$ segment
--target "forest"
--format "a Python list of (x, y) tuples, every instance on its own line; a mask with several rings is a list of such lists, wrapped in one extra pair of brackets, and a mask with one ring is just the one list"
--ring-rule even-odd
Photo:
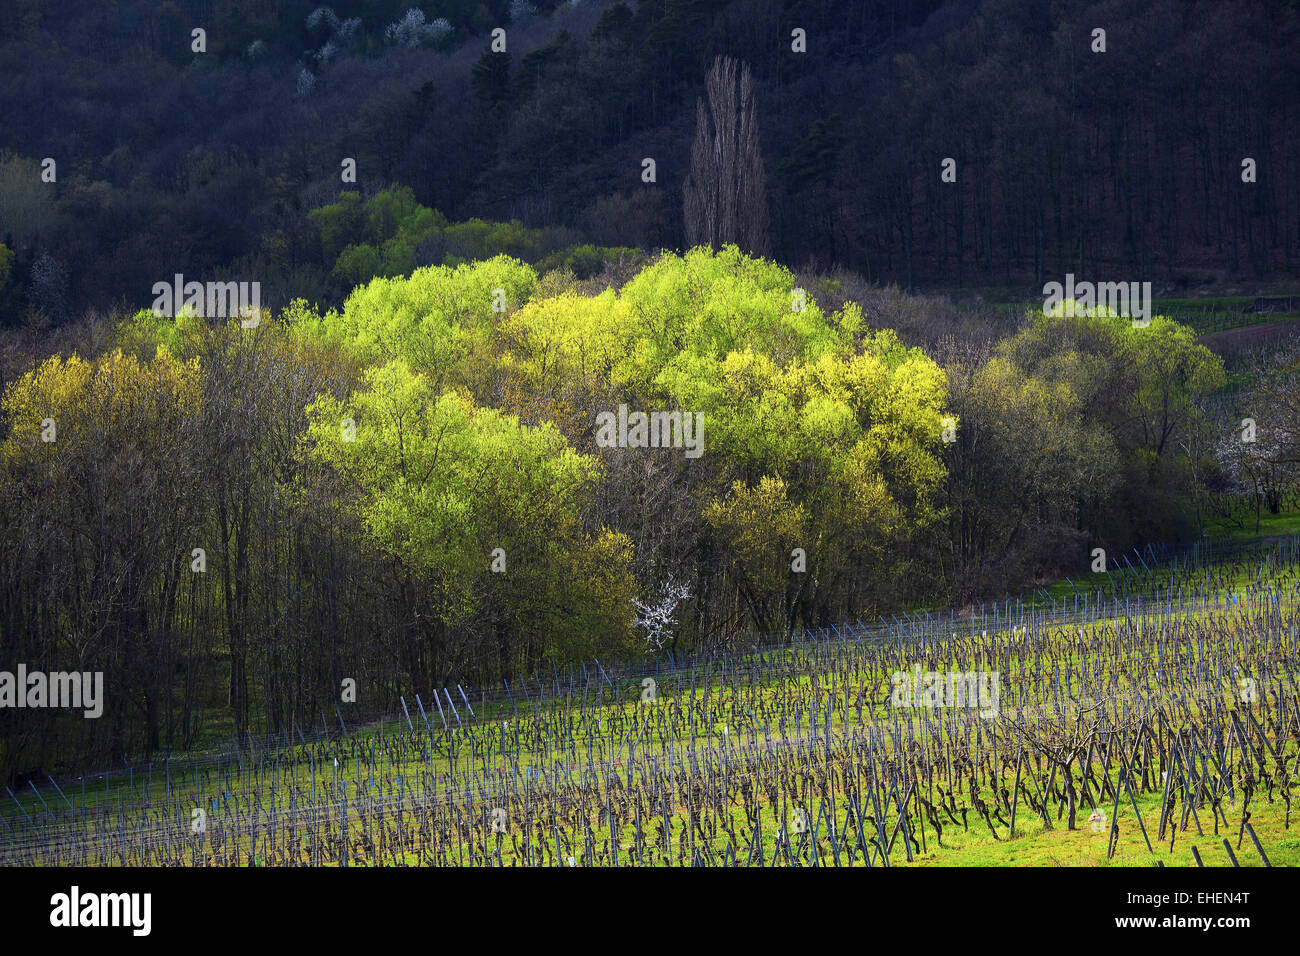
[[(0, 780), (317, 726), (353, 681), (357, 717), (387, 715), (415, 695), (600, 660), (612, 665), (734, 651), (813, 628), (1018, 594), (1150, 545), (1195, 542), (1214, 524), (1288, 512), (1300, 487), (1300, 351), (1293, 342), (1241, 353), (1215, 347), (1181, 312), (1139, 323), (1103, 308), (1047, 308), (1037, 289), (1069, 275), (1153, 283), (1161, 297), (1287, 287), (1300, 256), (1294, 2), (1105, 4), (1081, 10), (1030, 0), (865, 3), (720, 0), (279, 3), (16, 0), (4, 18), (0, 179), (0, 664), (104, 674), (103, 717), (5, 709)], [(155, 285), (181, 278), (257, 284), (258, 309), (240, 317), (152, 307)], [(696, 428), (692, 453), (657, 432), (673, 421)], [(656, 440), (630, 432), (628, 410), (656, 426)]]
[[(340, 0), (329, 7), (313, 0), (13, 0), (0, 26), (0, 243), (0, 323), (21, 324), (32, 305), (57, 325), (88, 308), (144, 307), (153, 282), (176, 273), (261, 281), (264, 301), (279, 310), (296, 298), (337, 305), (371, 264), (355, 256), (336, 273), (337, 252), (310, 217), (348, 191), (356, 202), (399, 184), (462, 231), (452, 242), (414, 243), (403, 268), (507, 252), (532, 263), (577, 246), (685, 249), (694, 245), (681, 205), (705, 75), (719, 54), (751, 68), (767, 227), (751, 247), (795, 268), (849, 268), (874, 283), (927, 290), (1046, 282), (1069, 271), (1193, 288), (1227, 279), (1293, 276), (1300, 262), (1300, 188), (1297, 10), (1294, 0), (1111, 2), (1088, 5), (1029, 0), (645, 0), (639, 4), (598, 0)], [(471, 220), (539, 231), (526, 248), (475, 246)], [(341, 185), (341, 163), (355, 161), (355, 181)], [(1093, 53), (1095, 28), (1106, 30), (1105, 53)], [(492, 29), (505, 30), (503, 52), (490, 49)], [(1254, 182), (1242, 182), (1242, 160), (1254, 160)], [(655, 160), (655, 181), (643, 181), (643, 160)], [(41, 178), (46, 159), (55, 161), (54, 182)], [(204, 52), (195, 52), (194, 29), (205, 30)], [(945, 160), (953, 160), (953, 182), (940, 179)]]
[[(223, 713), (234, 733), (277, 732), (332, 711), (341, 680), (356, 681), (358, 710), (379, 712), (458, 679), (486, 683), (593, 658), (609, 662), (747, 646), (754, 639), (930, 604), (955, 605), (1089, 568), (1093, 552), (1195, 537), (1206, 519), (1264, 484), (1289, 497), (1300, 458), (1295, 349), (1273, 356), (1254, 386), (1261, 440), (1250, 446), (1195, 403), (1225, 385), (1225, 363), (1185, 326), (1158, 315), (1147, 328), (1097, 310), (1070, 316), (1031, 311), (1008, 330), (957, 318), (929, 349), (907, 344), (893, 326), (910, 297), (853, 287), (851, 277), (801, 279), (785, 267), (730, 246), (659, 255), (624, 277), (577, 279), (569, 269), (543, 274), (508, 256), (372, 280), (324, 313), (300, 301), (255, 323), (136, 312), (114, 325), (80, 325), (78, 343), (35, 364), (5, 391), (0, 456), (0, 637), (5, 657), (48, 670), (102, 670), (110, 692), (102, 719), (55, 724), (41, 711), (8, 711), (11, 761), (75, 746), (116, 755), (192, 745), (204, 725)], [(692, 413), (705, 421), (698, 457), (674, 447), (600, 447), (597, 422), (622, 407)]]

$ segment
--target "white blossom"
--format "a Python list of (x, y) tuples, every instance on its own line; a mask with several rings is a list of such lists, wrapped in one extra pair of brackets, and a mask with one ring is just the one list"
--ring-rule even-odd
[(650, 603), (644, 602), (639, 599), (634, 600), (635, 616), (633, 625), (645, 633), (647, 646), (656, 650), (661, 648), (672, 636), (677, 621), (674, 615), (679, 605), (693, 596), (690, 586), (685, 583), (675, 583), (670, 573), (667, 578), (659, 587), (659, 599)]
[(385, 31), (385, 39), (390, 43), (411, 48), (419, 47), (424, 44), (435, 45), (445, 39), (452, 31), (451, 23), (446, 18), (438, 18), (426, 24), (424, 13), (418, 9), (409, 9), (402, 19), (388, 26)]

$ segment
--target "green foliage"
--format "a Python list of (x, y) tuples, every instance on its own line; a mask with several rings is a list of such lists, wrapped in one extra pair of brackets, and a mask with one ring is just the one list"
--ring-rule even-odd
[(162, 349), (178, 356), (186, 354), (186, 344), (198, 337), (207, 326), (205, 320), (196, 316), (189, 310), (183, 310), (175, 316), (157, 315), (148, 309), (142, 309), (121, 321), (116, 331), (116, 341), (122, 349), (148, 361)]
[[(1029, 328), (999, 344), (998, 355), (1014, 367), (1016, 376), (1037, 380), (1068, 395), (1081, 420), (1103, 430), (1116, 454), (1092, 459), (1116, 470), (1115, 480), (1094, 482), (1090, 491), (1081, 493), (1079, 520), (1096, 538), (1114, 547), (1139, 540), (1176, 538), (1190, 530), (1190, 512), (1186, 496), (1179, 492), (1189, 480), (1190, 459), (1179, 450), (1199, 416), (1193, 399), (1221, 388), (1226, 379), (1222, 359), (1196, 342), (1194, 331), (1165, 317), (1155, 315), (1145, 327), (1100, 308), (1083, 313), (1063, 307), (1063, 315), (1033, 314)], [(1109, 486), (1117, 489), (1112, 496), (1104, 492)]]
[(632, 43), (634, 14), (625, 2), (619, 2), (605, 9), (592, 32), (592, 37), (596, 39), (605, 38), (616, 39), (628, 43)]
[(795, 283), (793, 273), (776, 263), (747, 256), (731, 245), (715, 254), (706, 248), (694, 248), (682, 256), (663, 255), (626, 284), (619, 296), (631, 306), (631, 321), (624, 333), (635, 352), (629, 355), (620, 382), (645, 391), (673, 392), (687, 365), (703, 378), (717, 373), (728, 355), (748, 349), (761, 351), (783, 368), (794, 358), (806, 362), (850, 346), (853, 334), (860, 326), (860, 314), (849, 310), (827, 319), (810, 298), (802, 311), (793, 311)]
[[(399, 359), (366, 371), (365, 386), (344, 403), (328, 395), (313, 405), (307, 436), (315, 457), (347, 475), (362, 493), (359, 503), (367, 530), (380, 547), (417, 566), (438, 569), (452, 581), (467, 581), (490, 561), (490, 546), (512, 545), (493, 536), (513, 519), (534, 510), (542, 521), (573, 520), (575, 500), (594, 479), (599, 468), (593, 460), (575, 454), (552, 427), (527, 428), (493, 410), (476, 408), (470, 400), (453, 392), (437, 393), (428, 380)], [(355, 442), (344, 440), (340, 423), (348, 417), (357, 421)]]
[[(324, 260), (330, 265), (336, 288), (343, 294), (375, 278), (409, 275), (417, 266), (431, 264), (462, 265), (504, 254), (528, 261), (539, 261), (564, 240), (564, 230), (527, 228), (519, 222), (491, 222), (475, 218), (451, 224), (441, 212), (418, 204), (410, 187), (392, 185), (364, 202), (356, 192), (343, 192), (336, 202), (319, 208), (308, 214), (318, 231)], [(600, 250), (595, 247), (573, 248), (573, 266), (596, 270), (603, 261), (627, 250)]]
[(473, 67), (471, 73), (471, 85), (474, 96), (486, 111), (492, 112), (502, 109), (509, 103), (511, 96), (510, 53), (505, 52), (494, 52), (488, 47), (482, 54)]
[(1125, 430), (1130, 442), (1162, 455), (1168, 450), (1169, 440), (1193, 414), (1192, 398), (1220, 389), (1226, 379), (1222, 359), (1195, 341), (1195, 331), (1163, 316), (1155, 316), (1143, 327), (1133, 320), (1098, 309), (1086, 314), (1059, 316), (1036, 313), (1029, 329), (1001, 344), (1000, 353), (1031, 374), (1071, 384), (1096, 413), (1117, 424), (1126, 419), (1139, 427)]
[(342, 192), (336, 202), (311, 211), (307, 217), (318, 228), (323, 253), (327, 261), (335, 259), (343, 249), (361, 238), (366, 219), (360, 195), (355, 192)]
[[(829, 600), (808, 577), (791, 579), (786, 542), (795, 526), (805, 529), (802, 544), (830, 587), (868, 553), (883, 566), (892, 564), (883, 550), (890, 536), (914, 532), (936, 517), (931, 501), (944, 473), (939, 451), (945, 391), (944, 373), (919, 350), (906, 348), (891, 331), (864, 334), (861, 312), (853, 303), (827, 317), (811, 298), (800, 294), (788, 269), (727, 247), (716, 253), (704, 248), (658, 258), (620, 289), (588, 298), (571, 292), (533, 301), (503, 323), (507, 365), (526, 387), (550, 402), (600, 407), (618, 394), (641, 409), (678, 409), (702, 415), (706, 466), (694, 508), (713, 527), (754, 614), (763, 626), (791, 624), (803, 601)], [(779, 598), (769, 571), (782, 563), (794, 596)], [(775, 515), (787, 506), (802, 515), (793, 527)]]
[(416, 247), (447, 226), (447, 219), (439, 212), (420, 205), (409, 187), (394, 186), (363, 202), (355, 191), (342, 193), (336, 202), (312, 211), (309, 216), (319, 231), (322, 251), (327, 262), (333, 260), (332, 274), (343, 289), (350, 289), (377, 276), (394, 276), (409, 273), (415, 266)]
[(462, 260), (471, 261), (501, 254), (528, 260), (535, 259), (541, 255), (544, 236), (543, 231), (527, 229), (518, 220), (505, 223), (491, 222), (473, 218), (467, 221), (448, 225), (442, 232), (442, 238), (447, 255)]
[(339, 255), (331, 273), (344, 287), (353, 287), (363, 284), (372, 278), (385, 272), (379, 251), (372, 245), (363, 243), (348, 245)]
[[(312, 457), (335, 471), (355, 493), (355, 507), (373, 546), (430, 579), (443, 627), (464, 627), (477, 617), (496, 615), (512, 630), (531, 626), (541, 638), (541, 613), (555, 653), (626, 651), (630, 633), (626, 604), (632, 592), (627, 541), (615, 535), (586, 536), (581, 527), (581, 510), (601, 473), (597, 460), (576, 453), (553, 426), (527, 427), (495, 410), (479, 408), (461, 394), (437, 391), (429, 380), (398, 359), (366, 372), (364, 386), (343, 403), (328, 395), (312, 406), (306, 437)], [(343, 422), (355, 421), (355, 441), (345, 437)], [(494, 571), (493, 560), (505, 562)]]
[(573, 273), (575, 277), (581, 280), (589, 279), (602, 271), (606, 263), (623, 261), (636, 262), (643, 256), (639, 249), (628, 247), (605, 247), (588, 244), (584, 244), (557, 251), (540, 260), (537, 264), (537, 271), (541, 273), (567, 269)]
[(532, 267), (503, 255), (470, 265), (425, 267), (414, 271), (409, 277), (378, 278), (356, 289), (346, 301), (342, 312), (330, 312), (322, 317), (298, 315), (297, 326), (341, 346), (366, 363), (377, 363), (399, 356), (440, 387), (451, 384), (468, 387), (481, 383), (482, 363), (490, 358), (494, 324), (502, 317), (493, 307), (500, 301), (506, 309), (517, 308), (529, 299), (538, 279)]
[(778, 172), (784, 175), (789, 192), (798, 192), (815, 181), (828, 181), (833, 175), (837, 158), (845, 138), (842, 130), (843, 120), (839, 112), (814, 121), (806, 135), (798, 141), (791, 153), (778, 167)]
[(367, 217), (368, 237), (376, 243), (405, 233), (408, 239), (417, 241), (436, 229), (446, 224), (445, 217), (420, 205), (416, 200), (412, 190), (405, 186), (394, 186), (381, 191), (365, 204)]
[[(0, 450), (0, 461), (21, 468), (54, 459), (79, 458), (85, 466), (101, 451), (100, 440), (106, 437), (120, 446), (116, 454), (130, 456), (126, 448), (157, 450), (157, 446), (170, 446), (185, 417), (193, 417), (198, 407), (198, 364), (177, 362), (164, 348), (150, 362), (142, 362), (118, 349), (89, 362), (74, 354), (65, 361), (56, 355), (12, 385), (4, 393), (2, 411), (10, 429)], [(41, 441), (46, 419), (52, 420), (57, 430), (51, 441)], [(157, 454), (146, 454), (148, 460), (157, 460)]]
[[(544, 260), (548, 275), (511, 255), (413, 268), (417, 253), (504, 244), (537, 252), (549, 238), (515, 223), (449, 223), (397, 187), (365, 201), (344, 195), (315, 217), (325, 247), (340, 246), (335, 274), (356, 284), (341, 308), (320, 312), (300, 299), (255, 329), (141, 310), (119, 324), (113, 352), (41, 364), (10, 388), (1, 407), (2, 570), (20, 581), (51, 565), (44, 527), (72, 520), (80, 537), (57, 541), (60, 591), (47, 633), (110, 631), (122, 682), (163, 700), (172, 678), (165, 667), (130, 676), (133, 627), (164, 643), (188, 627), (217, 637), (184, 653), (193, 666), (217, 653), (230, 666), (226, 699), (238, 734), (248, 728), (253, 698), (288, 712), (303, 705), (285, 686), (287, 667), (332, 696), (335, 673), (355, 673), (397, 695), (447, 673), (511, 676), (549, 662), (637, 653), (637, 615), (669, 598), (675, 650), (701, 645), (722, 631), (787, 631), (952, 597), (985, 595), (1069, 565), (1089, 541), (1120, 548), (1131, 536), (1172, 537), (1200, 480), (1194, 398), (1222, 386), (1223, 365), (1182, 326), (1158, 316), (1145, 329), (1108, 314), (1040, 316), (987, 352), (971, 349), (944, 368), (889, 328), (868, 327), (858, 297), (869, 303), (874, 322), (932, 307), (837, 280), (820, 283), (822, 305), (787, 268), (729, 247), (658, 255), (622, 284), (578, 280), (630, 251), (568, 244)], [(622, 404), (633, 412), (680, 412), (694, 423), (690, 447), (598, 447), (596, 421)], [(81, 577), (83, 538), (108, 556), (114, 578)], [(192, 547), (207, 549), (212, 577), (184, 571)], [(1269, 417), (1287, 420), (1293, 390), (1278, 388)], [(58, 445), (39, 441), (47, 417), (58, 421)]]

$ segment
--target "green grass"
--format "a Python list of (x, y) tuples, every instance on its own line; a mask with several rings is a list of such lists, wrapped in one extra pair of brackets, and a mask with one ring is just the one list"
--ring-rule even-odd
[(1258, 530), (1256, 526), (1256, 515), (1253, 507), (1242, 507), (1226, 517), (1218, 516), (1207, 522), (1206, 530), (1213, 538), (1227, 542), (1246, 542), (1300, 533), (1300, 508), (1288, 501), (1277, 514), (1270, 513), (1266, 506), (1260, 508)]
[[(1018, 837), (1009, 842), (1003, 829), (994, 837), (982, 819), (971, 812), (966, 829), (944, 820), (942, 848), (929, 842), (915, 862), (921, 865), (1149, 865), (1153, 861), (1126, 801), (1119, 810), (1120, 844), (1114, 860), (1105, 860), (1106, 835), (1092, 833), (1087, 821), (1090, 806), (1081, 806), (1075, 832), (1056, 821), (1046, 827), (1026, 804), (1016, 818)], [(636, 702), (638, 681), (620, 680), (621, 701), (579, 708), (578, 701), (558, 718), (582, 737), (606, 739), (611, 752), (637, 725), (643, 725), (641, 751), (652, 752), (693, 739), (665, 723), (645, 722), (655, 711)], [(355, 788), (372, 776), (390, 779), (428, 772), (454, 787), (470, 769), (463, 754), (455, 759), (445, 749), (428, 759), (363, 769), (356, 760), (345, 760), (337, 771), (329, 759), (317, 759), (315, 780), (308, 762), (282, 767), (274, 780), (283, 810), (290, 790), (319, 793), (342, 778)], [(83, 798), (91, 814), (111, 812), (118, 803), (159, 805), (168, 801), (167, 782), (161, 762), (156, 762), (152, 775), (117, 773), (87, 778)], [(1300, 864), (1300, 843), (1287, 830), (1284, 809), (1256, 794), (1250, 819), (1275, 866)], [(203, 760), (197, 785), (194, 772), (173, 771), (171, 785), (172, 805), (211, 807), (212, 794), (223, 789), (217, 764), (229, 769), (231, 757), (213, 753)], [(811, 701), (824, 698), (834, 687), (825, 674), (807, 674), (756, 682), (747, 701), (757, 706), (780, 695)], [(1159, 850), (1167, 865), (1193, 865), (1189, 847), (1196, 844), (1209, 865), (1222, 865), (1227, 859), (1213, 832), (1212, 811), (1199, 810), (1206, 837), (1197, 836), (1194, 824), (1177, 834), (1173, 854)], [(746, 739), (745, 714), (725, 707), (720, 699), (716, 719), (697, 725), (693, 738), (698, 745), (739, 745)], [(408, 732), (402, 719), (353, 730), (346, 740), (320, 744), (317, 750), (325, 755), (367, 752), (372, 740), (382, 752), (383, 740)], [(1241, 593), (1258, 575), (1259, 562), (1252, 558), (1196, 571), (1195, 575), (1212, 577), (1219, 594)], [(504, 744), (504, 722), (520, 723), (538, 715), (520, 700), (520, 710), (498, 702), (475, 705), (478, 728), (491, 726)], [(1300, 529), (1300, 511), (1289, 510), (1262, 523), (1260, 533), (1238, 529), (1223, 540), (1248, 541)], [(1154, 673), (1116, 665), (1126, 692), (1145, 697), (1160, 691)], [(1059, 646), (1053, 658), (1059, 665), (1083, 669), (1093, 658), (1094, 643), (1074, 648)], [(1076, 577), (1075, 584), (1084, 593), (1111, 592), (1124, 576), (1113, 572)], [(1159, 814), (1159, 796), (1139, 793), (1138, 803), (1152, 836)], [(875, 697), (849, 722), (888, 719), (887, 702)], [(475, 773), (510, 761), (509, 756), (494, 755), (489, 737), (487, 750), (475, 762)], [(1227, 619), (1241, 610), (1199, 612), (1187, 615), (1188, 620)], [(1074, 597), (1070, 584), (1061, 580), (1046, 588), (1059, 601)], [(886, 673), (855, 674), (864, 687), (888, 684)], [(777, 809), (764, 800), (763, 827), (776, 827), (781, 816)], [(1243, 865), (1257, 865), (1258, 858), (1248, 837), (1238, 858)], [(29, 789), (18, 801), (29, 814), (42, 809), (37, 797)], [(1296, 568), (1273, 569), (1274, 583), (1296, 583)], [(231, 787), (242, 804), (252, 795), (248, 776)], [(721, 681), (699, 683), (695, 692), (723, 697)], [(65, 794), (79, 807), (83, 800), (81, 785), (64, 783)], [(845, 735), (845, 713), (834, 712), (832, 737)], [(1172, 583), (1176, 577), (1166, 569), (1156, 569), (1146, 580)], [(668, 695), (655, 706), (663, 719), (675, 706)], [(1014, 685), (1019, 665), (1010, 661), (1002, 677)], [(526, 754), (511, 771), (523, 772), (537, 764)], [(50, 806), (63, 805), (51, 788), (40, 787)], [(1229, 807), (1228, 818), (1236, 824), (1240, 808)], [(292, 756), (303, 760), (307, 751), (295, 746)], [(435, 712), (429, 720), (440, 732), (442, 724)], [(743, 811), (735, 809), (732, 818), (742, 823)], [(900, 851), (891, 858), (895, 864), (904, 861)], [(5, 834), (0, 832), (0, 853), (3, 857)], [(767, 656), (790, 654), (768, 649)], [(1004, 773), (1004, 786), (1015, 782)]]
[[(1259, 867), (1264, 865), (1248, 835), (1239, 830), (1241, 799), (1223, 802), (1228, 824), (1219, 818), (1217, 835), (1213, 810), (1208, 805), (1197, 809), (1200, 827), (1189, 812), (1186, 829), (1181, 829), (1182, 805), (1174, 806), (1173, 850), (1170, 846), (1171, 828), (1167, 826), (1163, 842), (1157, 840), (1161, 801), (1159, 793), (1138, 793), (1137, 805), (1155, 854), (1149, 848), (1126, 792), (1116, 815), (1119, 831), (1115, 856), (1107, 858), (1110, 816), (1114, 809), (1113, 801), (1103, 801), (1098, 807), (1106, 816), (1099, 833), (1089, 824), (1090, 806), (1079, 807), (1074, 830), (1067, 829), (1067, 820), (1053, 817), (1050, 829), (1029, 807), (1016, 816), (1017, 839), (1008, 841), (1004, 830), (996, 840), (980, 820), (979, 828), (951, 834), (945, 827), (942, 849), (930, 848), (915, 858), (916, 865), (969, 866), (1090, 866), (1151, 867), (1156, 859), (1168, 866), (1196, 867), (1191, 848), (1195, 845), (1207, 867), (1231, 867), (1231, 862), (1221, 843), (1227, 837), (1240, 866)], [(1271, 803), (1259, 795), (1252, 801), (1250, 823), (1273, 866), (1300, 866), (1300, 826), (1294, 832), (1286, 827), (1286, 807), (1280, 799)]]
[[(1018, 839), (1007, 842), (1005, 829), (994, 836), (982, 819), (970, 813), (967, 830), (945, 819), (941, 847), (931, 829), (925, 849), (914, 861), (920, 865), (1150, 865), (1151, 858), (1127, 802), (1120, 807), (1120, 847), (1113, 861), (1105, 859), (1105, 837), (1092, 833), (1087, 824), (1088, 807), (1080, 806), (1076, 831), (1070, 832), (1059, 820), (1046, 827), (1025, 803), (1017, 817)], [(355, 787), (368, 776), (406, 776), (426, 770), (445, 778), (451, 787), (467, 770), (463, 757), (458, 763), (443, 755), (427, 761), (411, 762), (377, 771), (347, 760), (338, 772), (317, 760), (316, 790), (345, 778)], [(1252, 823), (1276, 866), (1300, 862), (1297, 846), (1287, 833), (1281, 804), (1268, 805), (1259, 797), (1253, 807)], [(164, 802), (166, 795), (164, 776), (155, 772), (151, 789), (138, 774), (132, 792), (126, 792), (126, 776), (111, 778), (108, 790), (88, 788), (87, 803), (92, 810), (118, 802)], [(1217, 860), (1224, 854), (1216, 838), (1196, 836), (1191, 821), (1188, 830), (1178, 834), (1173, 855), (1162, 849), (1159, 856), (1169, 865), (1192, 865), (1189, 846), (1197, 844), (1206, 860)], [(637, 720), (649, 714), (647, 707), (626, 701), (594, 707), (576, 716), (590, 727), (613, 720)], [(188, 778), (178, 773), (173, 779), (172, 799), (184, 805), (201, 805), (211, 811), (212, 792), (220, 792), (223, 784), (206, 779), (199, 800), (192, 773)], [(802, 674), (788, 681), (768, 681), (757, 688), (781, 692), (806, 687), (810, 700), (828, 689), (825, 680)], [(370, 741), (401, 733), (405, 727), (391, 723), (358, 730), (349, 737), (347, 750), (367, 750)], [(732, 741), (741, 739), (734, 713), (699, 728), (693, 739), (703, 746), (716, 741), (725, 723), (730, 725)], [(311, 791), (311, 767), (302, 764), (275, 779), (286, 800), (289, 788)], [(1139, 794), (1138, 804), (1151, 832), (1159, 815), (1157, 795)], [(763, 826), (769, 833), (777, 827), (782, 814), (767, 800), (763, 812)], [(662, 748), (669, 739), (650, 727), (642, 748)], [(1255, 865), (1258, 859), (1249, 843), (1239, 858), (1244, 865)], [(1082, 651), (1058, 659), (1077, 667), (1086, 662)], [(247, 804), (252, 785), (234, 785), (236, 797)], [(482, 715), (488, 724), (511, 716), (498, 709)], [(1201, 825), (1213, 833), (1212, 811), (1201, 809)], [(845, 731), (841, 718), (831, 725), (836, 737)], [(1224, 809), (1233, 822), (1241, 816), (1234, 805)], [(734, 809), (731, 816), (738, 826), (743, 823), (743, 810)], [(1146, 677), (1144, 689), (1155, 690), (1154, 677)], [(1012, 786), (1014, 777), (1005, 772), (1002, 785)], [(29, 811), (37, 810), (35, 798), (26, 799)], [(608, 830), (596, 827), (597, 838), (607, 836)], [(359, 828), (363, 821), (358, 813), (351, 826)], [(897, 866), (905, 861), (900, 851), (893, 861)], [(1015, 669), (1008, 669), (1007, 678), (1014, 684)], [(631, 828), (625, 828), (624, 841), (631, 841)], [(674, 803), (674, 811), (685, 812), (685, 805)], [(338, 742), (326, 749), (343, 752)], [(670, 708), (667, 698), (656, 706)], [(715, 694), (721, 687), (715, 683), (710, 689)], [(873, 717), (884, 715), (876, 708)]]

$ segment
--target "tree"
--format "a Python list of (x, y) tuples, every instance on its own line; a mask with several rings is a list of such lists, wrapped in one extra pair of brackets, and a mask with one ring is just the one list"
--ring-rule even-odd
[[(575, 452), (549, 422), (532, 428), (450, 390), (438, 395), (427, 378), (398, 359), (366, 372), (364, 385), (344, 403), (328, 395), (313, 406), (307, 436), (311, 458), (340, 475), (365, 532), (367, 546), (392, 560), (432, 598), (423, 636), (440, 666), (494, 663), (503, 675), (527, 663), (630, 648), (633, 581), (627, 570), (630, 554), (626, 537), (605, 531), (588, 535), (582, 527), (582, 508), (600, 477), (599, 461)], [(348, 435), (340, 425), (352, 421), (355, 433)]]
[(676, 610), (679, 605), (693, 597), (689, 584), (675, 582), (671, 573), (659, 586), (657, 600), (647, 602), (637, 599), (634, 603), (636, 615), (635, 626), (645, 634), (647, 650), (656, 651), (662, 649), (665, 643), (675, 639)]
[(386, 42), (409, 48), (416, 48), (422, 45), (437, 46), (452, 33), (452, 24), (445, 18), (440, 17), (426, 24), (424, 12), (417, 8), (407, 9), (403, 17), (386, 28), (384, 35)]
[(29, 290), (29, 298), (31, 306), (42, 311), (57, 325), (68, 317), (71, 304), (68, 269), (62, 262), (46, 253), (42, 253), (34, 262), (31, 271)]
[(703, 99), (698, 100), (696, 134), (692, 145), (690, 171), (684, 186), (684, 214), (687, 245), (707, 245), (715, 249), (731, 242), (752, 253), (764, 254), (768, 247), (768, 213), (764, 172), (752, 78), (749, 68), (730, 58), (718, 57), (706, 78), (707, 108)]
[[(1080, 501), (1092, 495), (1108, 496), (1118, 483), (1119, 459), (1114, 435), (1099, 421), (1086, 417), (1080, 390), (1068, 381), (1053, 381), (1031, 374), (1000, 357), (964, 356), (947, 367), (956, 439), (948, 446), (946, 479), (942, 501), (947, 517), (946, 553), (943, 563), (952, 596), (960, 601), (1013, 588), (1019, 583), (1068, 566), (1086, 539), (1080, 528)], [(1078, 361), (1076, 356), (1060, 355), (1062, 365)]]
[(1257, 417), (1267, 421), (1277, 441), (1276, 460), (1300, 475), (1300, 340), (1293, 338), (1274, 355), (1257, 363), (1256, 373), (1258, 383), (1252, 395), (1252, 402), (1257, 411)]
[[(7, 582), (0, 607), (0, 659), (29, 661), (34, 668), (104, 671), (106, 687), (114, 689), (105, 702), (102, 742), (118, 760), (137, 746), (156, 747), (173, 665), (172, 622), (178, 581), (193, 540), (199, 505), (200, 376), (197, 362), (176, 360), (164, 349), (146, 363), (118, 349), (92, 360), (51, 358), (7, 389), (0, 410), (9, 429), (0, 450), (0, 579)], [(0, 753), (0, 779), (11, 770)], [(54, 742), (46, 732), (42, 748)], [(38, 767), (45, 753), (31, 757)]]
[(1296, 375), (1300, 364), (1300, 346), (1293, 340), (1275, 354), (1255, 361), (1256, 384), (1249, 394), (1248, 405), (1251, 420), (1220, 422), (1216, 451), (1219, 464), (1238, 494), (1248, 494), (1252, 500), (1257, 533), (1263, 505), (1272, 515), (1280, 512), (1283, 499), (1295, 489), (1300, 478), (1300, 378)]
[(1192, 330), (1162, 316), (1153, 316), (1147, 326), (1135, 326), (1132, 320), (1097, 307), (1084, 314), (1063, 302), (1060, 315), (1032, 313), (1028, 327), (1000, 344), (996, 355), (1010, 363), (1025, 380), (1036, 379), (1053, 388), (1063, 387), (1079, 399), (1083, 420), (1106, 431), (1118, 451), (1119, 481), (1108, 495), (1095, 486), (1082, 503), (1079, 526), (1109, 547), (1123, 547), (1142, 540), (1169, 540), (1189, 531), (1196, 520), (1182, 493), (1189, 479), (1189, 463), (1179, 452), (1196, 415), (1195, 396), (1211, 393), (1226, 381), (1222, 360), (1196, 341)]
[(331, 311), (322, 317), (302, 310), (294, 319), (302, 332), (340, 345), (359, 360), (375, 364), (398, 355), (415, 370), (429, 376), (437, 393), (447, 386), (466, 386), (479, 402), (488, 403), (493, 381), (491, 338), (494, 325), (530, 297), (538, 279), (532, 267), (503, 255), (457, 267), (445, 266), (419, 268), (406, 277), (377, 278), (351, 292), (341, 313)]
[(510, 53), (504, 52), (494, 52), (490, 47), (485, 50), (472, 68), (471, 85), (475, 96), (486, 110), (490, 112), (503, 108), (511, 101)]

